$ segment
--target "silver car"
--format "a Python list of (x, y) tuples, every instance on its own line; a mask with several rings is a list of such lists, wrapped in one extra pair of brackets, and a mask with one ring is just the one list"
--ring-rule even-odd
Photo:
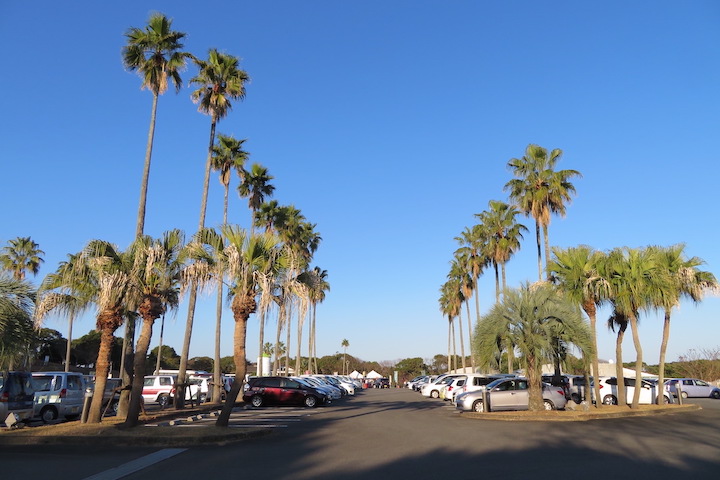
[(79, 417), (82, 411), (86, 387), (83, 375), (79, 373), (67, 372), (32, 372), (32, 383), (35, 390), (34, 403), (34, 415), (39, 417), (46, 423), (65, 418), (71, 419)]
[[(490, 383), (483, 389), (460, 394), (456, 398), (456, 408), (465, 411), (485, 412), (484, 394), (488, 394), (488, 411), (517, 410), (527, 410), (529, 401), (528, 382), (526, 378), (507, 378), (496, 380)], [(545, 410), (564, 409), (567, 401), (563, 389), (542, 383), (542, 393)]]

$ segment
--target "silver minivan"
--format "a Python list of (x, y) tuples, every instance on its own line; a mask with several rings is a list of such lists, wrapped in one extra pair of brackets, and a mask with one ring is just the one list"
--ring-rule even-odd
[(35, 390), (34, 403), (34, 415), (41, 418), (47, 424), (58, 419), (71, 419), (78, 418), (82, 412), (85, 390), (85, 381), (82, 373), (68, 372), (32, 372), (32, 383)]

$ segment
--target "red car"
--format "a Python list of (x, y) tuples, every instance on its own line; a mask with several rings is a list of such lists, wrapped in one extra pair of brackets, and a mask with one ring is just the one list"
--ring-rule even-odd
[(249, 403), (254, 407), (260, 407), (264, 405), (304, 405), (312, 408), (319, 404), (323, 404), (328, 403), (326, 395), (301, 380), (275, 376), (263, 377), (250, 378), (243, 394), (243, 400)]

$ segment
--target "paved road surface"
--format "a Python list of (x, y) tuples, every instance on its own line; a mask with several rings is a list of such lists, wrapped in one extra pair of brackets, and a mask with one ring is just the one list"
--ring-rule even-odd
[[(130, 479), (161, 479), (216, 478), (321, 479), (514, 479), (537, 478), (637, 479), (652, 476), (665, 479), (716, 479), (720, 470), (720, 401), (701, 399), (704, 410), (680, 415), (560, 423), (484, 421), (462, 418), (445, 402), (424, 398), (409, 390), (365, 390), (355, 397), (327, 408), (256, 411), (258, 423), (269, 422), (268, 418), (287, 419), (276, 423), (271, 435), (221, 447), (200, 447), (178, 452), (160, 452), (156, 449), (79, 449), (51, 447), (18, 447), (0, 453), (4, 478), (41, 478), (37, 476), (19, 476), (18, 462), (25, 459), (45, 471), (61, 472), (60, 479), (86, 478), (151, 454), (169, 457), (124, 477)], [(70, 467), (56, 470), (53, 462), (61, 462)]]

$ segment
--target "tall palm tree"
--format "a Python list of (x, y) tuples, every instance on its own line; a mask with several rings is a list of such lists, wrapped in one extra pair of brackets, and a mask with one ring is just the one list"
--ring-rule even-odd
[(211, 166), (212, 169), (219, 172), (219, 180), (224, 188), (223, 224), (227, 224), (229, 188), (231, 173), (234, 168), (242, 182), (246, 172), (244, 169), (245, 163), (249, 157), (249, 153), (243, 150), (243, 145), (246, 140), (238, 140), (233, 137), (228, 135), (218, 134), (216, 143), (213, 147)]
[(176, 92), (180, 91), (182, 84), (180, 73), (185, 67), (188, 59), (193, 58), (191, 54), (182, 51), (184, 46), (182, 42), (186, 34), (172, 30), (172, 20), (161, 13), (152, 13), (145, 28), (130, 27), (125, 34), (127, 45), (122, 48), (122, 57), (124, 66), (129, 70), (138, 73), (142, 80), (141, 88), (150, 90), (153, 96), (150, 122), (141, 187), (138, 214), (136, 228), (136, 237), (143, 235), (145, 216), (148, 184), (155, 128), (158, 100), (159, 96), (166, 92), (170, 83), (174, 84)]
[(551, 356), (555, 337), (560, 336), (566, 342), (574, 345), (582, 352), (590, 353), (592, 343), (590, 330), (583, 320), (578, 307), (546, 283), (533, 286), (525, 285), (518, 289), (505, 291), (502, 301), (494, 306), (488, 314), (482, 317), (475, 334), (476, 349), (482, 364), (490, 365), (497, 354), (499, 340), (507, 335), (511, 336), (521, 355), (529, 385), (529, 409), (534, 411), (543, 410), (543, 403), (541, 385), (541, 367)]
[(317, 366), (313, 362), (315, 359), (315, 338), (316, 310), (317, 304), (322, 302), (325, 297), (325, 293), (330, 287), (327, 281), (327, 270), (322, 270), (317, 266), (312, 269), (304, 271), (298, 276), (298, 280), (307, 286), (308, 290), (308, 298), (310, 306), (310, 322), (308, 340), (308, 346), (309, 356), (308, 365), (311, 372), (316, 372)]
[(653, 297), (656, 306), (664, 310), (663, 334), (660, 352), (658, 375), (658, 385), (664, 385), (665, 359), (670, 330), (670, 322), (672, 309), (679, 305), (681, 299), (686, 298), (697, 304), (703, 299), (705, 293), (709, 291), (717, 291), (719, 285), (713, 274), (699, 269), (705, 262), (697, 257), (687, 258), (684, 253), (685, 245), (680, 244), (667, 247), (650, 247), (651, 254), (655, 256), (659, 268), (664, 271), (668, 281), (663, 291)]
[[(443, 313), (449, 316), (451, 334), (454, 345), (455, 340), (454, 327), (454, 320), (457, 316), (459, 325), (462, 367), (464, 371), (466, 366), (463, 335), (462, 334), (462, 322), (461, 318), (462, 304), (465, 299), (462, 292), (459, 279), (450, 277), (441, 288), (440, 306)], [(455, 356), (455, 351), (452, 355)]]
[(275, 187), (269, 183), (274, 177), (268, 174), (268, 169), (256, 163), (252, 165), (250, 170), (245, 173), (239, 186), (238, 191), (241, 197), (248, 198), (248, 204), (252, 214), (251, 231), (253, 231), (254, 225), (254, 221), (256, 213), (264, 202), (266, 197), (273, 194)]
[(27, 348), (31, 343), (34, 337), (32, 314), (35, 304), (36, 293), (34, 287), (25, 280), (18, 279), (0, 271), (0, 369), (12, 369), (15, 361)]
[[(198, 232), (204, 229), (215, 132), (217, 122), (228, 114), (232, 107), (232, 101), (245, 98), (245, 84), (249, 79), (247, 73), (239, 68), (239, 58), (221, 53), (214, 49), (210, 49), (207, 61), (194, 59), (200, 71), (190, 82), (200, 87), (191, 93), (192, 100), (198, 104), (198, 110), (202, 113), (209, 115), (211, 119), (211, 125), (201, 203)], [(188, 302), (188, 314), (186, 322), (186, 327), (178, 374), (180, 384), (184, 383), (187, 366), (197, 294), (197, 287), (191, 284)], [(176, 408), (184, 408), (184, 389), (181, 385), (175, 398)]]
[[(630, 326), (636, 353), (635, 378), (639, 382), (642, 377), (642, 347), (638, 332), (638, 320), (640, 312), (654, 307), (653, 303), (656, 299), (656, 293), (664, 291), (668, 282), (667, 272), (659, 268), (657, 260), (651, 249), (633, 249), (625, 247), (612, 250), (608, 255), (607, 273), (612, 289), (611, 301), (617, 315), (626, 318)], [(635, 388), (631, 408), (637, 408), (639, 403), (640, 388)], [(618, 378), (618, 385), (622, 387), (621, 378)]]
[(565, 170), (555, 171), (555, 167), (562, 154), (562, 149), (553, 149), (549, 154), (546, 149), (537, 145), (531, 144), (526, 149), (525, 155), (521, 159), (513, 158), (507, 163), (516, 178), (507, 182), (504, 188), (509, 191), (510, 197), (524, 214), (535, 218), (538, 261), (538, 280), (542, 280), (542, 267), (540, 233), (542, 227), (544, 237), (546, 268), (550, 258), (550, 253), (548, 229), (552, 212), (564, 216), (566, 208), (565, 204), (570, 202), (575, 189), (570, 179), (574, 177), (581, 177), (580, 172), (573, 170)]
[[(460, 245), (455, 254), (456, 258), (460, 259), (470, 273), (472, 280), (472, 291), (474, 291), (475, 303), (475, 321), (478, 322), (480, 317), (479, 291), (478, 284), (479, 277), (492, 262), (490, 258), (486, 253), (489, 239), (487, 233), (487, 229), (481, 224), (477, 224), (470, 228), (466, 227), (459, 237), (454, 238)], [(472, 363), (473, 369), (475, 366), (475, 360), (473, 356)], [(472, 328), (467, 334), (472, 335)]]
[(39, 324), (50, 311), (56, 311), (68, 317), (68, 336), (66, 345), (65, 364), (65, 371), (69, 373), (73, 323), (76, 317), (88, 307), (92, 299), (83, 281), (87, 274), (83, 270), (87, 268), (85, 264), (81, 259), (81, 254), (69, 254), (67, 260), (60, 263), (56, 271), (47, 275), (41, 285), (38, 295), (38, 303), (35, 313), (35, 322)]
[(176, 309), (178, 305), (184, 262), (184, 234), (176, 229), (164, 233), (161, 239), (153, 239), (146, 236), (138, 238), (130, 248), (130, 253), (133, 257), (134, 268), (132, 277), (133, 287), (138, 290), (139, 302), (137, 311), (142, 319), (142, 328), (138, 338), (133, 370), (135, 373), (132, 384), (132, 390), (125, 426), (130, 427), (137, 425), (140, 412), (146, 359), (151, 339), (154, 321), (170, 310)]
[(343, 356), (343, 373), (347, 375), (347, 369), (346, 367), (347, 363), (346, 359), (347, 349), (350, 345), (348, 340), (347, 339), (343, 339), (341, 343), (341, 347), (342, 347), (344, 351)]
[[(447, 276), (452, 289), (456, 290), (453, 297), (454, 301), (459, 302), (458, 316), (459, 320), (459, 329), (462, 361), (463, 373), (466, 367), (466, 362), (464, 346), (465, 345), (463, 332), (461, 315), (462, 309), (462, 305), (464, 302), (467, 308), (468, 320), (468, 328), (471, 328), (469, 302), (471, 292), (472, 282), (470, 276), (456, 258), (451, 263), (451, 269)], [(472, 356), (472, 348), (470, 343), (469, 345), (471, 348), (471, 358)]]
[(487, 231), (488, 239), (487, 252), (495, 268), (496, 290), (496, 302), (501, 292), (497, 266), (501, 267), (502, 275), (502, 289), (506, 289), (506, 280), (505, 263), (520, 249), (520, 241), (523, 237), (521, 233), (528, 230), (525, 226), (517, 222), (516, 217), (520, 212), (513, 206), (500, 201), (490, 200), (489, 205), (489, 210), (476, 214), (483, 226)]
[(259, 294), (257, 281), (258, 273), (276, 272), (287, 267), (287, 259), (284, 255), (280, 239), (273, 235), (264, 234), (258, 235), (249, 235), (237, 226), (224, 225), (221, 230), (228, 246), (225, 250), (228, 277), (231, 281), (228, 294), (231, 299), (231, 308), (235, 321), (234, 344), (234, 358), (236, 366), (236, 381), (228, 395), (216, 425), (226, 427), (236, 399), (242, 388), (246, 370), (246, 332), (249, 316), (257, 310), (257, 295)]
[(264, 202), (255, 213), (253, 224), (256, 227), (264, 227), (266, 232), (271, 232), (275, 231), (274, 228), (275, 222), (279, 220), (283, 224), (283, 219), (281, 218), (284, 212), (284, 207), (280, 207), (276, 199), (268, 202)]
[[(231, 136), (219, 134), (217, 142), (213, 147), (212, 169), (219, 172), (219, 179), (224, 188), (223, 224), (228, 224), (228, 205), (231, 172), (234, 168), (242, 182), (245, 174), (244, 166), (250, 154), (242, 149), (245, 140), (238, 140)], [(223, 273), (218, 271), (217, 280), (216, 305), (216, 326), (214, 360), (213, 401), (219, 401), (222, 387), (220, 363), (220, 352), (223, 298)], [(222, 242), (221, 236), (215, 239)]]
[[(582, 308), (589, 318), (593, 344), (591, 360), (593, 374), (598, 377), (599, 368), (597, 352), (597, 308), (603, 304), (610, 296), (611, 290), (608, 280), (601, 275), (603, 268), (602, 264), (605, 260), (605, 254), (588, 246), (582, 245), (577, 247), (564, 249), (553, 248), (554, 259), (547, 265), (552, 281), (569, 299), (577, 304)], [(599, 382), (594, 382), (595, 398), (600, 399)], [(601, 402), (597, 401), (595, 405), (600, 406)]]
[(38, 244), (29, 237), (20, 237), (8, 241), (8, 245), (2, 248), (2, 254), (0, 254), (0, 267), (10, 272), (16, 280), (24, 280), (27, 272), (31, 272), (34, 276), (38, 273), (40, 266), (45, 260), (41, 257), (46, 253), (40, 249)]

